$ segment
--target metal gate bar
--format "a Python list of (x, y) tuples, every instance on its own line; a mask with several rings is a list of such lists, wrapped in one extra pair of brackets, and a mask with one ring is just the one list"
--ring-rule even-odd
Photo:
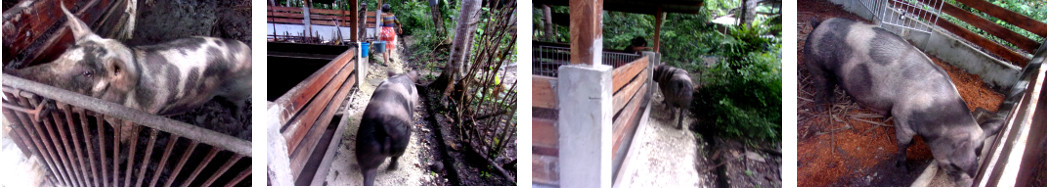
[[(46, 178), (62, 186), (142, 186), (146, 179), (151, 178), (148, 186), (159, 185), (161, 176), (168, 176), (163, 184), (169, 186), (176, 183), (182, 186), (207, 186), (216, 185), (234, 186), (244, 182), (250, 174), (250, 142), (202, 128), (129, 108), (124, 106), (4, 74), (3, 79), (3, 114), (11, 120), (16, 139), (16, 143), (43, 161), (48, 174)], [(183, 151), (173, 171), (167, 169), (170, 156)], [(179, 175), (184, 165), (193, 166), (193, 172), (179, 182)], [(208, 144), (206, 157), (193, 152), (200, 143)], [(163, 153), (156, 154), (158, 142), (163, 143)], [(196, 181), (199, 176), (207, 176), (206, 181)], [(226, 161), (220, 163), (211, 163), (215, 158)]]

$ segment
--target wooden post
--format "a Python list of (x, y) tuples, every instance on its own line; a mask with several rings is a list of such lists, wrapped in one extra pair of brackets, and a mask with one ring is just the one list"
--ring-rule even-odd
[(303, 23), (305, 27), (305, 32), (303, 36), (311, 36), (312, 34), (311, 23), (310, 14), (310, 10), (311, 4), (309, 0), (303, 0), (304, 4), (302, 8), (303, 10), (303, 17), (304, 15)]
[(383, 4), (382, 0), (378, 0), (376, 6), (376, 18), (375, 20), (376, 24), (375, 31), (376, 35), (375, 35), (380, 41), (381, 36), (382, 20), (382, 8)]
[(358, 0), (350, 0), (349, 3), (350, 3), (349, 7), (350, 11), (350, 23), (352, 23), (350, 27), (350, 31), (351, 35), (350, 37), (351, 41), (355, 42), (359, 42), (358, 38), (360, 29), (358, 22), (359, 22)]
[(656, 19), (655, 29), (654, 40), (654, 52), (658, 53), (660, 49), (660, 39), (661, 27), (664, 19), (664, 15), (663, 11), (661, 7), (659, 7), (655, 15)]
[(600, 64), (602, 51), (602, 22), (603, 0), (570, 0), (569, 4), (570, 12), (570, 25), (569, 27), (571, 39), (571, 55), (570, 62), (573, 64), (587, 64), (591, 65)]

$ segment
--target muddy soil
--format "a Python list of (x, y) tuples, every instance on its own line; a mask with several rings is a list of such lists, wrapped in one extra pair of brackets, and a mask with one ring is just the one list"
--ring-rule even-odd
[[(411, 132), (410, 144), (404, 154), (399, 160), (399, 167), (394, 170), (388, 169), (388, 160), (378, 167), (378, 173), (375, 179), (375, 185), (388, 186), (448, 185), (449, 180), (444, 177), (439, 164), (440, 156), (434, 148), (435, 139), (429, 124), (425, 119), (430, 113), (426, 110), (427, 102), (422, 101), (420, 106), (416, 107), (414, 116), (416, 120)], [(324, 185), (344, 186), (349, 185), (363, 185), (363, 179), (355, 154), (355, 140), (359, 122), (374, 90), (380, 83), (388, 77), (387, 72), (401, 73), (409, 69), (406, 62), (396, 55), (393, 61), (383, 64), (376, 61), (370, 61), (366, 79), (359, 84), (359, 89), (354, 90), (348, 99), (349, 110), (343, 115), (350, 115), (348, 126), (344, 135), (329, 172)], [(397, 54), (401, 51), (398, 44)]]
[[(838, 87), (835, 92), (836, 101), (830, 109), (822, 113), (814, 113), (814, 105), (828, 105), (813, 103), (814, 90), (804, 63), (802, 52), (807, 36), (813, 29), (809, 20), (822, 20), (834, 17), (841, 17), (870, 22), (846, 11), (842, 7), (823, 0), (800, 0), (798, 6), (798, 23), (797, 28), (798, 48), (799, 90), (798, 97), (798, 151), (797, 174), (799, 186), (909, 186), (933, 158), (929, 149), (920, 137), (916, 137), (913, 145), (907, 149), (907, 166), (913, 170), (908, 170), (903, 166), (895, 165), (897, 148), (894, 134), (893, 121), (884, 114), (878, 114), (868, 110), (855, 103)], [(970, 110), (980, 107), (994, 112), (1004, 97), (982, 81), (977, 75), (969, 74), (930, 55), (934, 62), (948, 71), (950, 77)]]
[[(187, 37), (198, 36), (206, 36), (235, 39), (250, 45), (250, 17), (251, 2), (247, 0), (221, 1), (197, 0), (187, 0), (185, 1), (140, 1), (137, 8), (138, 13), (133, 38), (123, 42), (132, 45), (143, 45), (156, 44)], [(238, 108), (227, 100), (215, 98), (201, 106), (186, 113), (173, 116), (170, 118), (250, 141), (251, 137), (251, 107), (250, 100), (246, 101), (244, 106)]]
[(154, 44), (160, 42), (195, 36), (207, 36), (240, 40), (251, 46), (250, 36), (251, 32), (251, 2), (247, 0), (238, 0), (224, 1), (202, 0), (166, 1), (156, 0), (152, 1), (138, 1), (138, 14), (133, 38), (126, 42), (132, 45)]

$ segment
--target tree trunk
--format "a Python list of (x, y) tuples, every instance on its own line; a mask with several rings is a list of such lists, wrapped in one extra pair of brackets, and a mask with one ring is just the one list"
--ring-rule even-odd
[(433, 20), (434, 26), (436, 27), (438, 36), (445, 36), (446, 32), (444, 26), (443, 28), (443, 23), (442, 12), (440, 11), (439, 0), (430, 0), (428, 1), (431, 12), (431, 17)]
[(551, 16), (552, 15), (551, 8), (547, 5), (543, 5), (543, 12), (545, 32), (544, 34), (547, 41), (550, 42), (555, 42), (555, 36), (556, 36), (554, 32), (555, 31)]
[(436, 85), (444, 87), (441, 99), (447, 97), (453, 89), (456, 81), (463, 71), (463, 67), (469, 58), (469, 52), (472, 46), (473, 40), (480, 14), (480, 7), (481, 3), (477, 0), (463, 0), (461, 4), (462, 6), (457, 22), (449, 60), (439, 78), (435, 81)]
[(755, 19), (756, 9), (757, 4), (758, 6), (759, 0), (742, 0), (742, 7), (740, 12), (741, 16), (739, 20), (739, 25), (750, 23)]

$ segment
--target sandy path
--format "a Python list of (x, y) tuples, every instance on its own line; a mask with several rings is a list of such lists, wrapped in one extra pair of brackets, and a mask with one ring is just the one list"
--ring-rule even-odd
[[(643, 131), (640, 136), (634, 139), (640, 139), (633, 148), (639, 150), (631, 153), (636, 155), (629, 162), (632, 169), (627, 175), (631, 177), (631, 182), (622, 182), (631, 187), (701, 187), (704, 181), (712, 181), (701, 179), (697, 171), (698, 163), (697, 159), (696, 138), (692, 132), (684, 130), (676, 129), (676, 122), (670, 110), (666, 106), (661, 104), (663, 98), (660, 93), (654, 95), (651, 101), (650, 116), (646, 125), (637, 131)], [(682, 122), (686, 125), (693, 122), (693, 117), (688, 117)]]
[[(377, 86), (388, 77), (387, 70), (400, 73), (408, 68), (399, 56), (393, 56), (394, 61), (383, 65), (377, 61), (371, 61), (368, 70), (367, 79), (360, 83), (359, 89), (353, 92), (348, 103), (350, 109), (346, 113), (351, 115), (348, 121), (348, 126), (336, 155), (326, 179), (326, 185), (342, 186), (347, 185), (363, 185), (363, 178), (360, 172), (360, 167), (356, 160), (355, 151), (355, 143), (359, 122), (372, 94)], [(433, 177), (426, 168), (425, 160), (420, 159), (422, 149), (432, 147), (429, 143), (421, 142), (419, 138), (420, 132), (431, 132), (419, 123), (423, 121), (420, 114), (425, 113), (422, 105), (415, 108), (416, 123), (412, 132), (411, 141), (405, 153), (399, 160), (399, 168), (392, 170), (388, 169), (389, 159), (378, 168), (378, 173), (375, 179), (375, 185), (382, 186), (417, 186), (423, 183), (432, 181)]]

